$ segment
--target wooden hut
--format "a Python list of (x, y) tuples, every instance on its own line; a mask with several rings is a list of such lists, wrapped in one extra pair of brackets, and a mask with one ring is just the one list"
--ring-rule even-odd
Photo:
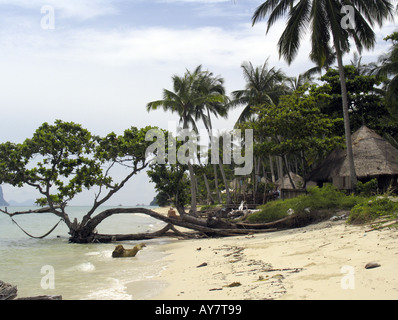
[[(391, 185), (395, 186), (397, 184), (398, 170), (398, 150), (375, 132), (365, 126), (363, 126), (352, 135), (352, 143), (354, 160), (357, 177), (360, 181), (366, 182), (374, 178), (378, 179), (379, 188), (384, 189)], [(349, 166), (346, 149), (335, 149), (318, 167), (309, 174), (308, 181), (314, 181), (319, 185), (326, 182), (331, 182), (340, 189), (351, 189), (349, 174)]]
[[(293, 185), (292, 185), (290, 180), (288, 174), (285, 174), (283, 178), (279, 178), (275, 183), (276, 186), (281, 189), (283, 188), (286, 189), (294, 189)], [(302, 187), (304, 183), (303, 178), (297, 174), (293, 173), (295, 172), (290, 172), (290, 175), (295, 185), (295, 188), (302, 188)]]

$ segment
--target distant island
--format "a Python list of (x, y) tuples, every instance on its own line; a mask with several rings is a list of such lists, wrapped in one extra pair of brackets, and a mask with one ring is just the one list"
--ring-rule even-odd
[(9, 203), (4, 199), (2, 187), (0, 185), (0, 206), (9, 206)]

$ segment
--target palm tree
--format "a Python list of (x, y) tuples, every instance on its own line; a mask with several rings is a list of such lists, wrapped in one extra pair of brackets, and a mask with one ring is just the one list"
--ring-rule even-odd
[[(205, 76), (201, 69), (200, 65), (192, 72), (187, 70), (183, 76), (174, 75), (172, 78), (173, 84), (173, 91), (165, 89), (163, 91), (163, 99), (150, 102), (147, 105), (147, 111), (156, 110), (160, 107), (165, 111), (170, 111), (176, 113), (180, 116), (179, 120), (185, 130), (191, 128), (198, 133), (196, 122), (201, 116), (201, 109), (205, 106), (209, 108), (224, 99), (222, 95), (218, 93), (219, 87), (210, 89), (208, 82), (208, 76)], [(196, 179), (192, 164), (189, 160), (188, 165), (190, 175), (191, 191), (191, 205), (190, 214), (196, 215), (197, 211), (196, 192)]]
[(385, 85), (386, 95), (386, 100), (391, 110), (395, 116), (397, 116), (398, 110), (398, 32), (395, 32), (387, 37), (383, 40), (391, 40), (393, 44), (392, 48), (390, 50), (387, 54), (382, 55), (379, 59), (380, 66), (375, 68), (375, 74), (380, 77), (384, 78)]
[[(350, 176), (352, 187), (355, 187), (357, 180), (352, 150), (351, 134), (349, 120), (347, 91), (342, 58), (344, 53), (349, 52), (350, 47), (349, 38), (353, 39), (359, 53), (363, 48), (370, 49), (374, 47), (376, 39), (372, 28), (376, 22), (381, 27), (386, 19), (393, 19), (394, 8), (390, 0), (379, 0), (375, 1), (363, 0), (350, 1), (336, 0), (267, 0), (256, 9), (252, 18), (253, 25), (267, 17), (267, 33), (280, 16), (288, 15), (287, 25), (278, 43), (279, 54), (284, 57), (287, 62), (291, 64), (298, 52), (303, 34), (309, 29), (311, 34), (312, 50), (310, 54), (311, 60), (315, 61), (317, 65), (322, 67), (327, 59), (332, 56), (335, 51), (338, 64), (341, 86), (347, 154), (350, 165)], [(353, 10), (354, 16), (350, 18), (350, 24), (343, 25), (347, 15), (344, 9), (347, 4)]]
[[(200, 89), (203, 94), (209, 97), (204, 104), (197, 106), (195, 119), (197, 120), (201, 119), (208, 133), (210, 140), (213, 136), (213, 131), (211, 117), (212, 113), (217, 119), (218, 116), (227, 117), (227, 112), (229, 107), (227, 103), (228, 99), (226, 95), (224, 84), (224, 79), (218, 76), (214, 77), (212, 73), (208, 71), (201, 71), (200, 65), (196, 70), (198, 79), (198, 83), (200, 83)], [(231, 198), (224, 168), (218, 153), (218, 163), (226, 191), (226, 203), (231, 204)], [(222, 203), (221, 194), (218, 185), (217, 165), (213, 163), (213, 167), (215, 179), (215, 185), (219, 203)]]
[(253, 106), (277, 104), (280, 96), (288, 93), (289, 89), (285, 82), (287, 80), (287, 76), (281, 70), (274, 67), (268, 70), (268, 58), (263, 65), (258, 67), (254, 68), (251, 62), (244, 62), (241, 66), (243, 70), (243, 74), (246, 81), (246, 88), (243, 90), (239, 90), (232, 92), (232, 100), (229, 105), (231, 107), (235, 107), (241, 105), (245, 105), (245, 107), (238, 119), (237, 124), (246, 121), (253, 115), (252, 108)]

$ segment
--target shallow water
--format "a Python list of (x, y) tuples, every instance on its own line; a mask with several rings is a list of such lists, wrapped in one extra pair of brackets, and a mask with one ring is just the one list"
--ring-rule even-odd
[[(62, 222), (48, 238), (42, 240), (29, 238), (4, 214), (0, 214), (0, 280), (18, 286), (18, 297), (45, 295), (62, 295), (64, 299), (88, 299), (92, 300), (105, 299), (147, 299), (157, 294), (165, 285), (152, 279), (166, 267), (165, 254), (162, 250), (162, 244), (172, 241), (167, 239), (160, 239), (145, 241), (147, 245), (135, 258), (113, 259), (111, 255), (116, 244), (68, 244), (68, 236), (66, 227)], [(148, 216), (139, 214), (124, 214), (111, 217), (98, 226), (98, 233), (133, 233), (159, 230), (165, 224)], [(60, 220), (55, 216), (48, 214), (33, 214), (35, 215), (16, 216), (15, 220), (28, 232), (36, 236), (44, 235)], [(80, 207), (69, 207), (71, 217), (80, 217), (88, 208)], [(127, 249), (133, 246), (138, 242), (130, 241), (121, 242)], [(23, 209), (27, 208), (9, 208), (9, 212)]]

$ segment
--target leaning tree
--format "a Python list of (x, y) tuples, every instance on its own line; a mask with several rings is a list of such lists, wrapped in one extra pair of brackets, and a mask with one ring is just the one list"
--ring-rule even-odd
[[(111, 198), (117, 192), (135, 175), (147, 167), (149, 163), (146, 154), (146, 149), (152, 143), (145, 140), (146, 133), (153, 127), (138, 129), (134, 127), (124, 131), (122, 135), (111, 133), (104, 137), (95, 136), (78, 124), (57, 120), (54, 125), (45, 123), (38, 128), (32, 137), (19, 144), (8, 142), (0, 144), (0, 183), (6, 183), (17, 187), (30, 186), (37, 189), (42, 196), (35, 202), (43, 208), (32, 211), (11, 213), (1, 210), (11, 217), (22, 214), (49, 212), (57, 216), (67, 225), (70, 235), (70, 241), (78, 243), (94, 241), (96, 237), (95, 230), (98, 224), (115, 212), (103, 212), (96, 214), (98, 208)], [(72, 220), (68, 215), (68, 203), (77, 195), (84, 191), (92, 188), (96, 188), (92, 206), (79, 222), (76, 218)], [(115, 181), (111, 174), (112, 169), (119, 165), (128, 168), (126, 176), (119, 181)]]

